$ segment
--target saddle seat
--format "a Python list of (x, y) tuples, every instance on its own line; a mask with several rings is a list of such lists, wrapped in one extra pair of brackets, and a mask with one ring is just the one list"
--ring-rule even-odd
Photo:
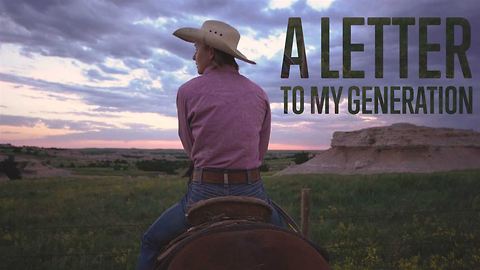
[(245, 220), (269, 223), (271, 219), (272, 209), (270, 205), (263, 200), (251, 197), (241, 196), (225, 196), (221, 197), (217, 197), (201, 201), (194, 204), (187, 210), (187, 220), (191, 226), (197, 226), (206, 223), (224, 220)]

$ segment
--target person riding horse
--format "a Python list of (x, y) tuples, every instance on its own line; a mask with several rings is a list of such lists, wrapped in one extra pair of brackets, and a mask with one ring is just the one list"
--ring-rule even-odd
[(137, 266), (137, 270), (153, 269), (159, 252), (172, 240), (184, 232), (191, 226), (186, 217), (187, 210), (194, 204), (200, 201), (222, 196), (246, 196), (261, 200), (272, 207), (270, 223), (280, 227), (286, 226), (279, 209), (270, 199), (265, 190), (260, 173), (260, 167), (268, 147), (271, 127), (271, 114), (268, 96), (262, 88), (240, 73), (236, 58), (250, 64), (256, 64), (236, 49), (241, 35), (235, 28), (224, 22), (209, 19), (199, 28), (180, 28), (173, 33), (176, 37), (194, 44), (195, 52), (193, 56), (199, 76), (188, 81), (179, 88), (177, 95), (178, 129), (182, 145), (193, 165), (187, 191), (180, 201), (165, 211), (150, 227), (142, 237), (141, 250)]

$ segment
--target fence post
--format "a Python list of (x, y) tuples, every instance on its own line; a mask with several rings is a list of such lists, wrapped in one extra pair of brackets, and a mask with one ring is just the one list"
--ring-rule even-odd
[(309, 234), (309, 225), (310, 205), (310, 189), (308, 188), (302, 188), (301, 193), (301, 230), (303, 235), (308, 238)]

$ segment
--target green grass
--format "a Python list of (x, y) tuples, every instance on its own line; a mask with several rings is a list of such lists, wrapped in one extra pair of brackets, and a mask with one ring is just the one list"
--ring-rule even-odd
[(298, 221), (299, 213), (298, 201), (301, 188), (306, 187), (311, 188), (312, 214), (311, 236), (313, 240), (328, 250), (331, 255), (334, 269), (474, 269), (480, 265), (480, 193), (480, 171), (475, 171), (426, 174), (394, 174), (357, 176), (317, 175), (273, 178), (266, 182), (270, 193), (280, 204), (285, 206)]
[[(323, 175), (284, 176), (280, 177), (265, 176), (265, 186), (270, 196), (282, 206), (298, 221), (300, 213), (300, 190), (305, 187), (311, 188), (311, 239), (329, 252), (333, 269), (474, 269), (480, 265), (480, 201), (480, 170), (427, 174), (395, 174), (355, 176)], [(141, 235), (162, 211), (178, 200), (185, 193), (186, 180), (175, 176), (148, 177), (102, 176), (79, 176), (59, 179), (22, 180), (0, 183), (0, 254), (1, 260), (0, 269), (132, 269), (135, 263)]]

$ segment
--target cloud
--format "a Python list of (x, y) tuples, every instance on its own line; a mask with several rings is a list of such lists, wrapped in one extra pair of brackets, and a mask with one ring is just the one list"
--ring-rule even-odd
[(328, 9), (330, 6), (334, 1), (335, 0), (307, 0), (307, 4), (314, 9), (320, 11), (326, 9)]
[[(150, 74), (154, 77), (158, 76), (158, 74), (154, 74), (163, 71), (175, 71), (180, 69), (187, 63), (179, 57), (167, 52), (163, 52), (152, 55), (151, 59), (147, 63)], [(194, 64), (192, 57), (188, 64)], [(193, 46), (192, 48), (192, 56), (193, 54)]]
[(123, 58), (123, 63), (130, 69), (136, 69), (143, 68), (144, 66), (144, 64), (139, 60), (135, 58), (131, 58), (129, 57), (124, 59)]
[(102, 75), (98, 70), (94, 69), (90, 69), (85, 72), (86, 76), (92, 81), (110, 81), (117, 80), (116, 78), (109, 76)]
[[(143, 81), (132, 81), (131, 86), (119, 87), (97, 87), (81, 85), (69, 85), (61, 83), (57, 83), (9, 74), (0, 73), (0, 81), (2, 81), (24, 85), (31, 86), (33, 90), (48, 91), (59, 93), (69, 93), (79, 95), (86, 104), (98, 106), (98, 111), (103, 112), (151, 112), (163, 114), (169, 116), (176, 116), (176, 106), (175, 101), (176, 91), (165, 93), (153, 88), (145, 89), (144, 84), (148, 84), (148, 82)], [(130, 91), (135, 88), (138, 91)]]
[(128, 71), (126, 70), (114, 67), (110, 67), (103, 64), (99, 64), (98, 66), (104, 73), (115, 74), (125, 75), (128, 74)]
[[(89, 1), (24, 0), (16, 1), (0, 1), (0, 43), (16, 46), (20, 54), (30, 57), (32, 62), (51, 57), (58, 57), (72, 63), (84, 81), (77, 80), (53, 82), (51, 77), (41, 77), (41, 71), (32, 76), (27, 65), (22, 66), (23, 70), (12, 72), (6, 69), (0, 69), (0, 80), (46, 93), (45, 97), (68, 102), (69, 98), (66, 94), (73, 94), (86, 104), (95, 106), (94, 110), (84, 113), (106, 117), (122, 112), (153, 113), (176, 117), (175, 97), (178, 86), (197, 75), (192, 58), (193, 50), (191, 44), (174, 37), (172, 33), (175, 29), (186, 26), (199, 27), (204, 19), (219, 19), (234, 25), (242, 34), (240, 50), (258, 63), (254, 66), (239, 62), (242, 73), (265, 89), (272, 103), (283, 104), (282, 85), (322, 86), (377, 85), (408, 85), (415, 86), (428, 84), (479, 85), (478, 73), (480, 69), (480, 38), (477, 27), (480, 23), (475, 0), (465, 0), (460, 3), (446, 0), (370, 1), (325, 0), (319, 1), (302, 0), (276, 1), (229, 1), (211, 0), (189, 1), (129, 1), (125, 0)], [(330, 17), (330, 69), (343, 70), (343, 51), (342, 18), (351, 16), (368, 17), (416, 17), (416, 25), (409, 27), (409, 79), (399, 79), (399, 43), (397, 26), (386, 26), (384, 30), (384, 79), (374, 79), (375, 27), (367, 25), (353, 26), (351, 41), (364, 44), (364, 52), (352, 52), (352, 68), (365, 70), (366, 78), (359, 80), (339, 78), (335, 79), (321, 78), (321, 17)], [(332, 131), (403, 121), (422, 124), (468, 128), (476, 128), (480, 114), (474, 109), (474, 115), (449, 116), (445, 115), (378, 115), (373, 118), (369, 116), (335, 115), (284, 115), (282, 108), (273, 110), (274, 128), (271, 139), (276, 143), (299, 144), (295, 131), (284, 126), (299, 125), (305, 134), (299, 135), (302, 140), (313, 145), (325, 145)], [(457, 59), (455, 61), (456, 79), (418, 79), (418, 17), (442, 17), (442, 25), (429, 27), (429, 41), (441, 43), (441, 52), (429, 53), (429, 67), (445, 73), (445, 17), (466, 17), (471, 24), (472, 40), (467, 56), (474, 79), (463, 79)], [(292, 66), (290, 79), (281, 79), (280, 74), (288, 17), (302, 17), (310, 79), (299, 79), (298, 66)], [(115, 129), (108, 126), (109, 131), (90, 132), (88, 128), (99, 123), (89, 122), (73, 123), (33, 118), (15, 118), (11, 115), (1, 121), (31, 126), (40, 121), (49, 127), (74, 127), (83, 131), (83, 138), (99, 139), (108, 137)], [(153, 136), (159, 130), (140, 125), (127, 127), (142, 134), (136, 135), (122, 129), (117, 130), (123, 139), (130, 136), (147, 139), (175, 139), (177, 135)], [(10, 108), (0, 104), (3, 115), (9, 115)], [(81, 134), (70, 134), (71, 138), (82, 138)], [(474, 98), (478, 105), (478, 95), (474, 91)], [(65, 70), (64, 66), (57, 63), (59, 69)]]
[(116, 141), (122, 141), (145, 140), (175, 140), (179, 137), (176, 131), (168, 130), (159, 130), (148, 128), (139, 128), (135, 126), (131, 128), (118, 128), (104, 129), (96, 131), (89, 131), (71, 134), (53, 136), (48, 139), (55, 140), (67, 141), (82, 140), (93, 140)]
[(268, 6), (269, 9), (279, 9), (288, 8), (294, 3), (299, 0), (270, 0)]
[[(46, 129), (71, 131), (64, 134), (59, 134), (45, 137), (44, 139), (50, 141), (59, 140), (63, 141), (84, 140), (119, 140), (123, 141), (146, 140), (175, 140), (179, 137), (176, 129), (167, 129), (157, 128), (147, 124), (141, 123), (127, 123), (119, 127), (115, 124), (110, 124), (106, 122), (96, 121), (76, 121), (53, 119), (47, 119), (36, 117), (28, 117), (2, 114), (0, 117), (0, 126), (21, 127), (33, 128), (41, 126)], [(6, 134), (4, 131), (1, 132)]]
[(10, 126), (27, 127), (34, 127), (39, 124), (43, 124), (46, 128), (53, 129), (58, 129), (81, 130), (79, 131), (88, 130), (92, 130), (101, 128), (103, 129), (116, 127), (105, 122), (95, 121), (72, 121), (66, 120), (48, 119), (44, 119), (36, 117), (30, 117), (11, 115), (6, 115), (2, 114), (0, 117), (0, 125)]

